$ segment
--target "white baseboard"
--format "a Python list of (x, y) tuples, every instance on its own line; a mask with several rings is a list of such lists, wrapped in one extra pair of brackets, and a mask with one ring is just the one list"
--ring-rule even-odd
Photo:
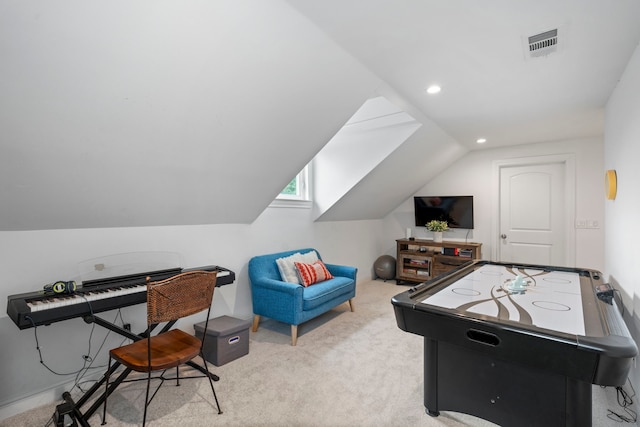
[(0, 407), (0, 421), (4, 420), (18, 414), (43, 405), (52, 404), (52, 416), (55, 409), (53, 404), (56, 400), (60, 399), (64, 389), (61, 385), (58, 387), (52, 388), (19, 400), (7, 404)]
[(69, 391), (73, 386), (75, 382), (69, 382), (67, 383), (57, 385), (42, 391), (16, 400), (12, 402), (5, 404), (0, 407), (0, 421), (2, 421), (13, 416), (44, 405), (51, 405), (51, 415), (53, 416), (55, 409), (57, 403), (63, 403), (62, 395), (65, 391)]

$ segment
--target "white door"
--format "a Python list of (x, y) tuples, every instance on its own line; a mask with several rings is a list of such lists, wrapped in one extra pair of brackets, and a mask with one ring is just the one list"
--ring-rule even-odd
[(567, 222), (565, 180), (566, 173), (564, 161), (551, 163), (524, 165), (506, 165), (500, 168), (499, 219), (498, 261), (509, 262), (561, 266), (569, 265), (566, 258)]

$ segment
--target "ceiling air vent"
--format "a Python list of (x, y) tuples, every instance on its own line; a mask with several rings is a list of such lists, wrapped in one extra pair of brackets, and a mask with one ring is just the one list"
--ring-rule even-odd
[(557, 50), (558, 36), (557, 38), (558, 30), (554, 29), (549, 31), (528, 37), (528, 43), (529, 55), (532, 57), (537, 57), (547, 55)]

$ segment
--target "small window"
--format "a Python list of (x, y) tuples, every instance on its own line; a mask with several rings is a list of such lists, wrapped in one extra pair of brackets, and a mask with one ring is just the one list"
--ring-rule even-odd
[(270, 207), (311, 207), (309, 171), (310, 167), (308, 164), (281, 192), (271, 204)]
[(297, 176), (293, 178), (291, 182), (285, 187), (277, 197), (277, 199), (284, 200), (309, 200), (308, 181), (308, 166), (306, 166)]

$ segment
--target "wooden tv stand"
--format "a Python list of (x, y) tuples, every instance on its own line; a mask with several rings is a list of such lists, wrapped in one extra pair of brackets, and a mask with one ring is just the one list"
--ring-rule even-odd
[[(427, 239), (397, 239), (397, 257), (396, 278), (397, 282), (423, 282), (453, 269), (469, 261), (481, 259), (481, 243), (452, 241), (435, 242)], [(444, 250), (451, 253), (445, 255)]]

